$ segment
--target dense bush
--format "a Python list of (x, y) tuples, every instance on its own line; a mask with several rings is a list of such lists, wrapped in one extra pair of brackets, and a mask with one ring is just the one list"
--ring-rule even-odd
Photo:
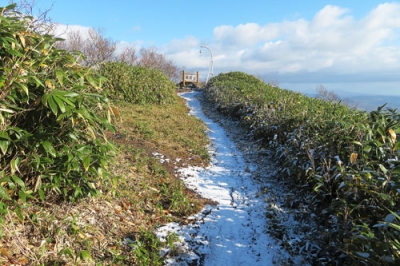
[[(399, 152), (400, 142), (397, 142), (397, 134), (400, 130), (400, 114), (395, 110), (383, 106), (369, 113), (351, 109), (341, 104), (308, 97), (301, 94), (271, 86), (254, 77), (241, 72), (232, 72), (219, 75), (211, 79), (206, 91), (208, 98), (215, 103), (222, 112), (238, 119), (253, 132), (255, 137), (262, 140), (264, 144), (275, 150), (275, 154), (282, 164), (281, 173), (301, 184), (309, 186), (316, 195), (312, 203), (323, 219), (332, 225), (330, 232), (325, 237), (327, 244), (347, 254), (348, 262), (362, 262), (373, 265), (386, 264), (400, 260), (400, 229), (398, 213), (400, 209), (400, 171)], [(339, 258), (331, 257), (332, 263)], [(332, 243), (341, 243), (336, 246)]]
[(102, 64), (98, 70), (101, 75), (107, 78), (106, 87), (109, 97), (116, 99), (122, 99), (129, 102), (137, 104), (168, 104), (176, 102), (175, 84), (164, 75), (163, 73), (158, 70), (140, 66), (134, 66), (121, 62), (111, 62)]
[(14, 10), (15, 4), (0, 9), (0, 154), (0, 209), (4, 215), (12, 202), (24, 202), (29, 198), (37, 198), (43, 201), (55, 198), (73, 200), (86, 195), (97, 193), (96, 184), (98, 180), (105, 177), (107, 166), (107, 159), (113, 147), (107, 142), (103, 133), (104, 129), (113, 130), (113, 126), (101, 114), (109, 110), (107, 99), (101, 93), (101, 79), (89, 69), (80, 67), (77, 63), (77, 56), (55, 48), (56, 39), (49, 35), (42, 35), (32, 29), (32, 18), (18, 13)]

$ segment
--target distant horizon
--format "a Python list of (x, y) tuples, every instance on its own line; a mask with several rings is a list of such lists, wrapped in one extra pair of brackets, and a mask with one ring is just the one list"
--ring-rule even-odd
[(370, 96), (391, 96), (400, 97), (400, 82), (336, 82), (324, 83), (312, 82), (314, 83), (306, 82), (287, 82), (285, 83), (278, 83), (278, 86), (283, 89), (287, 89), (295, 91), (309, 94), (316, 93), (317, 87), (321, 85), (325, 87), (329, 91), (331, 91), (341, 97), (350, 97), (367, 95)]
[[(350, 82), (348, 83), (306, 83), (286, 83), (278, 84), (278, 88), (299, 92), (310, 97), (317, 97), (317, 87), (320, 85), (324, 86), (327, 90), (333, 92), (341, 99), (345, 101), (350, 101), (350, 104), (356, 105), (358, 109), (369, 111), (375, 110), (386, 103), (385, 107), (394, 108), (400, 108), (400, 82), (388, 82), (388, 84), (380, 82)], [(364, 91), (363, 86), (373, 87), (371, 86), (381, 87), (380, 91)], [(344, 88), (350, 87), (355, 88), (352, 90), (346, 89)]]

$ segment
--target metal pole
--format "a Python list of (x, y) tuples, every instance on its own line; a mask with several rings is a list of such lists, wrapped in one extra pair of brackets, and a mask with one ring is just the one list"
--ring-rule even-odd
[(209, 65), (209, 71), (207, 77), (206, 83), (208, 83), (209, 79), (213, 76), (213, 57), (211, 49), (209, 47), (202, 45), (200, 49), (200, 54), (201, 52), (201, 48), (205, 48), (206, 49), (210, 52), (211, 58)]

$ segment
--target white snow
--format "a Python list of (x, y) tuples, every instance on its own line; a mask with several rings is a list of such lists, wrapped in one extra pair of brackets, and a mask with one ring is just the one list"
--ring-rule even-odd
[[(166, 264), (173, 265), (278, 265), (290, 256), (284, 251), (274, 238), (267, 233), (268, 227), (265, 211), (268, 202), (266, 194), (261, 192), (261, 184), (252, 177), (252, 173), (258, 166), (246, 161), (241, 153), (222, 127), (204, 115), (200, 103), (195, 97), (198, 92), (182, 93), (181, 97), (185, 98), (190, 109), (190, 113), (204, 121), (208, 127), (208, 135), (211, 141), (210, 152), (212, 159), (210, 166), (205, 168), (197, 167), (190, 167), (178, 170), (179, 175), (187, 186), (196, 191), (204, 197), (219, 202), (214, 206), (208, 206), (201, 212), (189, 218), (193, 223), (181, 226), (176, 223), (170, 223), (160, 228), (157, 232), (160, 239), (164, 239), (168, 232), (176, 232), (180, 237), (179, 254), (169, 255)], [(167, 254), (170, 250), (164, 250)], [(276, 204), (277, 209), (281, 208)]]

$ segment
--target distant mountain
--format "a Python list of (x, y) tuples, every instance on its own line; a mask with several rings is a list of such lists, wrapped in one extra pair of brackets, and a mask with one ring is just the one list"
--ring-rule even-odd
[(349, 102), (351, 107), (355, 107), (358, 109), (369, 111), (375, 110), (380, 106), (386, 104), (385, 108), (388, 107), (395, 109), (397, 108), (400, 109), (400, 96), (395, 96), (375, 95), (353, 95), (345, 98), (343, 97), (342, 99)]
[[(400, 82), (386, 82), (382, 83), (366, 82), (359, 82), (357, 83), (328, 83), (322, 84), (327, 90), (328, 92), (332, 92), (342, 99), (344, 103), (348, 102), (351, 107), (357, 107), (358, 109), (370, 111), (375, 110), (386, 103), (388, 104), (384, 107), (389, 107), (394, 109), (399, 108), (400, 110)], [(282, 83), (280, 88), (286, 88), (301, 93), (310, 97), (317, 97), (317, 88), (322, 85), (315, 83)], [(374, 95), (377, 94), (387, 94), (385, 95)], [(399, 96), (392, 96), (397, 95)]]
[[(362, 110), (368, 111), (372, 111), (385, 104), (385, 108), (389, 107), (390, 108), (394, 109), (398, 108), (400, 112), (400, 96), (384, 95), (363, 95), (347, 93), (345, 94), (337, 94), (340, 99), (342, 99), (342, 102), (350, 107), (353, 107)], [(317, 97), (317, 95), (309, 93), (309, 94), (305, 93), (304, 95), (311, 97)]]

